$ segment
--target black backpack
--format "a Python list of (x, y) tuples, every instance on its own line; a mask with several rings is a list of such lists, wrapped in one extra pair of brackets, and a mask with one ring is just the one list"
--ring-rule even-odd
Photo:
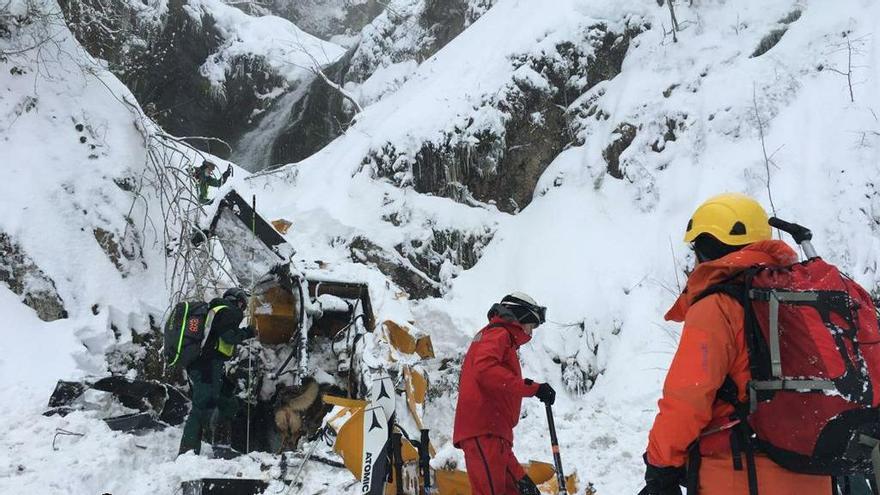
[(185, 368), (198, 358), (206, 339), (205, 324), (210, 308), (208, 303), (201, 301), (182, 301), (175, 305), (164, 327), (164, 354), (168, 368)]

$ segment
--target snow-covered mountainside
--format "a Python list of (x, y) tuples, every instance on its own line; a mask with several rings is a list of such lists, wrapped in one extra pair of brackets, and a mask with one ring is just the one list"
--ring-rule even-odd
[[(332, 86), (300, 63), (283, 64), (285, 45), (307, 35), (285, 19), (253, 15), (213, 0), (198, 0), (219, 36), (197, 63), (215, 90), (230, 82), (248, 85), (250, 71), (228, 63), (244, 53), (257, 54), (279, 79), (264, 88), (272, 105), (256, 107), (253, 128), (209, 136), (233, 139), (245, 157), (297, 156), (296, 163), (249, 175), (239, 167), (229, 185), (248, 198), (255, 194), (261, 215), (293, 222), (286, 236), (300, 261), (369, 283), (377, 320), (409, 321), (433, 338), (436, 357), (426, 365), (432, 386), (424, 417), (438, 451), (434, 464), (463, 467), (463, 456), (450, 443), (460, 359), (492, 303), (509, 291), (524, 290), (549, 307), (549, 321), (520, 353), (526, 376), (547, 381), (557, 389), (556, 421), (564, 465), (603, 494), (635, 493), (642, 484), (642, 455), (664, 376), (677, 342), (679, 326), (662, 321), (694, 261), (681, 239), (690, 213), (704, 199), (723, 190), (756, 196), (774, 214), (812, 227), (818, 252), (879, 295), (880, 161), (880, 54), (873, 34), (880, 31), (880, 5), (869, 0), (675, 1), (678, 30), (673, 29), (667, 4), (616, 0), (490, 1), (393, 0), (379, 15), (335, 43), (313, 39)], [(121, 373), (142, 377), (157, 363), (147, 350), (180, 279), (170, 257), (190, 231), (167, 232), (162, 225), (185, 213), (167, 208), (161, 173), (198, 159), (199, 151), (175, 140), (139, 93), (110, 60), (71, 32), (69, 6), (15, 0), (0, 13), (0, 135), (4, 179), (0, 185), (0, 306), (7, 317), (0, 340), (0, 418), (13, 427), (0, 440), (0, 493), (174, 493), (181, 480), (199, 476), (278, 477), (278, 461), (268, 453), (228, 461), (176, 455), (179, 427), (140, 437), (109, 431), (97, 410), (41, 417), (55, 380)], [(521, 461), (551, 459), (542, 405), (527, 399), (516, 434), (515, 451)], [(304, 469), (302, 493), (357, 493), (349, 472), (313, 462)], [(272, 152), (280, 136), (318, 136), (300, 151)], [(159, 17), (176, 7), (192, 14), (195, 1), (151, 5)], [(320, 85), (333, 105), (314, 107), (304, 98)], [(461, 19), (419, 23), (452, 5)], [(228, 114), (190, 106), (192, 122)], [(171, 99), (179, 98), (173, 84), (155, 86)]]

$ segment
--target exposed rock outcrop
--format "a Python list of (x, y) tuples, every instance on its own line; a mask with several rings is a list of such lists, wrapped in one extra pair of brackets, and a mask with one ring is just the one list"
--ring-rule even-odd
[(406, 258), (395, 252), (386, 250), (364, 237), (359, 236), (352, 240), (349, 246), (352, 260), (358, 262), (374, 266), (408, 294), (412, 299), (420, 299), (430, 297), (437, 297), (441, 294), (439, 284), (432, 280), (412, 265)]
[[(202, 64), (221, 45), (222, 37), (211, 14), (188, 5), (187, 0), (170, 0), (166, 11), (160, 15), (154, 10), (137, 11), (127, 2), (110, 2), (107, 6), (98, 0), (60, 0), (60, 4), (71, 31), (91, 55), (107, 61), (112, 72), (129, 87), (149, 116), (154, 119), (167, 131), (177, 136), (210, 136), (229, 141), (234, 140), (252, 121), (252, 116), (271, 102), (270, 94), (284, 83), (283, 78), (260, 56), (239, 56), (228, 62), (228, 70), (222, 87), (216, 87), (199, 71)], [(195, 145), (218, 155), (226, 156), (230, 150), (209, 141), (197, 141)]]
[(328, 39), (340, 35), (345, 36), (359, 31), (381, 13), (385, 3), (377, 0), (363, 0), (359, 1), (341, 0), (274, 0), (267, 6), (272, 13), (288, 19), (307, 32), (324, 39)]
[[(268, 164), (280, 164), (300, 161), (317, 151), (344, 132), (355, 114), (343, 95), (317, 76), (310, 84), (303, 97), (296, 101), (290, 113), (289, 121), (282, 132), (274, 140), (271, 150), (271, 157)], [(338, 61), (324, 70), (325, 75), (333, 81), (345, 81), (349, 72), (352, 53), (351, 51)]]
[(46, 275), (8, 234), (0, 232), (0, 282), (5, 283), (9, 289), (20, 297), (23, 303), (35, 310), (39, 318), (45, 321), (51, 321), (68, 317), (64, 304), (57, 291), (54, 281)]
[[(425, 0), (421, 2), (393, 4), (363, 29), (359, 43), (344, 57), (324, 71), (329, 78), (342, 86), (351, 87), (364, 83), (380, 68), (408, 62), (420, 63), (434, 54), (459, 34), (491, 6), (491, 0)], [(277, 164), (296, 162), (316, 152), (344, 132), (355, 115), (354, 109), (339, 92), (329, 86), (320, 78), (315, 78), (303, 97), (295, 103), (287, 126), (274, 142), (270, 163)]]
[(411, 186), (419, 192), (441, 195), (466, 203), (480, 202), (496, 204), (502, 211), (517, 212), (530, 202), (538, 179), (549, 164), (563, 149), (576, 142), (577, 118), (580, 107), (575, 101), (594, 86), (617, 75), (631, 40), (649, 26), (633, 22), (617, 33), (603, 23), (585, 28), (582, 41), (557, 43), (553, 52), (521, 55), (512, 59), (514, 70), (512, 80), (499, 96), (488, 96), (476, 113), (480, 118), (470, 117), (437, 139), (426, 142), (414, 153), (398, 150), (392, 142), (374, 151), (364, 161), (378, 176), (388, 179), (400, 186)]

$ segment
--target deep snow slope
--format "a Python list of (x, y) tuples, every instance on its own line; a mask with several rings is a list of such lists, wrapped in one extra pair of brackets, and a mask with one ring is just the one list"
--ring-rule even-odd
[[(369, 280), (378, 317), (411, 321), (432, 335), (438, 358), (427, 366), (437, 395), (426, 407), (426, 420), (439, 451), (437, 465), (463, 463), (450, 442), (458, 364), (472, 334), (483, 325), (488, 305), (510, 290), (524, 290), (549, 307), (549, 322), (521, 352), (526, 376), (550, 382), (559, 392), (556, 419), (565, 467), (595, 484), (599, 494), (634, 493), (641, 486), (641, 458), (665, 371), (675, 348), (679, 327), (661, 319), (682, 286), (691, 258), (680, 240), (690, 212), (706, 197), (725, 190), (754, 194), (779, 215), (813, 228), (817, 250), (876, 293), (880, 206), (875, 184), (878, 166), (880, 59), (872, 34), (880, 31), (880, 6), (867, 0), (763, 2), (759, 0), (677, 2), (681, 30), (673, 43), (667, 8), (652, 2), (499, 0), (452, 42), (416, 67), (406, 66), (406, 78), (368, 106), (347, 133), (307, 160), (235, 184), (246, 194), (254, 193), (265, 216), (293, 221), (288, 237), (303, 261), (321, 260), (335, 275)], [(0, 135), (6, 175), (0, 187), (1, 227), (53, 282), (70, 318), (44, 323), (11, 292), (0, 287), (0, 308), (11, 323), (0, 329), (0, 417), (16, 426), (0, 443), (0, 493), (173, 493), (178, 482), (194, 475), (276, 476), (278, 460), (256, 455), (233, 462), (174, 456), (179, 429), (138, 438), (111, 432), (90, 412), (48, 418), (39, 416), (55, 378), (106, 373), (105, 351), (117, 344), (110, 323), (142, 328), (150, 311), (161, 311), (167, 298), (162, 249), (140, 221), (142, 254), (114, 265), (97, 242), (95, 227), (125, 237), (127, 215), (140, 219), (148, 212), (112, 180), (142, 173), (146, 150), (130, 106), (117, 100), (130, 94), (101, 67), (81, 71), (84, 58), (67, 31), (56, 24), (59, 45), (5, 57), (0, 75)], [(529, 205), (513, 216), (487, 203), (420, 194), (412, 186), (419, 149), (455, 134), (465, 143), (484, 130), (504, 136), (510, 113), (493, 104), (524, 83), (536, 89), (549, 86), (548, 74), (521, 60), (542, 60), (552, 68), (561, 46), (583, 44), (598, 23), (618, 31), (629, 25), (644, 26), (630, 42), (620, 73), (608, 81), (572, 81), (564, 112), (574, 139), (542, 172)], [(434, 283), (442, 297), (411, 300), (376, 268), (352, 262), (352, 243), (363, 237), (387, 253), (396, 253)], [(527, 399), (515, 437), (519, 459), (551, 459), (542, 407)], [(356, 493), (348, 473), (310, 463), (301, 493)], [(453, 240), (431, 251), (433, 268), (422, 266), (420, 256), (439, 239)], [(59, 437), (55, 451), (50, 443), (57, 427), (87, 435)], [(846, 75), (852, 50), (852, 97)], [(3, 45), (4, 54), (30, 45), (15, 46)], [(376, 166), (391, 163), (391, 176)], [(394, 156), (376, 159), (392, 147)]]
[[(299, 219), (295, 238), (304, 245), (335, 235), (344, 238), (354, 229), (394, 243), (414, 225), (388, 223), (386, 210), (404, 202), (408, 211), (447, 221), (464, 230), (477, 217), (497, 222), (497, 231), (476, 265), (453, 280), (445, 298), (413, 303), (417, 324), (432, 333), (445, 358), (455, 359), (482, 323), (489, 303), (512, 289), (525, 290), (550, 307), (551, 321), (521, 353), (526, 373), (564, 390), (562, 361), (568, 373), (600, 374), (593, 389), (583, 397), (563, 392), (556, 409), (564, 460), (605, 494), (636, 491), (642, 475), (641, 456), (664, 374), (674, 351), (679, 327), (661, 320), (684, 281), (684, 270), (692, 261), (681, 239), (689, 214), (705, 197), (728, 190), (752, 194), (781, 216), (813, 227), (819, 251), (873, 291), (878, 288), (876, 218), (878, 62), (874, 40), (879, 6), (867, 1), (821, 2), (695, 2), (695, 6), (676, 5), (682, 29), (673, 43), (667, 10), (652, 3), (559, 1), (552, 5), (502, 0), (435, 56), (422, 63), (399, 90), (367, 108), (348, 133), (312, 157), (274, 175), (249, 181), (263, 194), (276, 194), (277, 214)], [(480, 104), (520, 75), (541, 79), (533, 74), (516, 74), (510, 55), (547, 51), (567, 40), (577, 41), (582, 29), (602, 21), (610, 25), (637, 21), (652, 26), (633, 40), (618, 76), (581, 94), (569, 107), (579, 139), (552, 162), (540, 178), (532, 203), (516, 217), (498, 213), (491, 207), (452, 208), (448, 203), (371, 181), (370, 153), (391, 142), (400, 155), (414, 155), (425, 140), (439, 139), (459, 122), (476, 121), (490, 127), (505, 117)], [(516, 449), (521, 459), (550, 457), (541, 405), (527, 400)], [(428, 407), (428, 422), (441, 442), (451, 435), (453, 389)], [(830, 69), (847, 72), (847, 39), (853, 50), (853, 102), (845, 77)], [(414, 173), (402, 161), (400, 173)], [(442, 454), (461, 459), (449, 448)]]

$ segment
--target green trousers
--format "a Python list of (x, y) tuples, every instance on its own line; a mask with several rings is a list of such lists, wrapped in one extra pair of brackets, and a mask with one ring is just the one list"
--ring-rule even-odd
[[(230, 421), (237, 415), (239, 403), (234, 394), (234, 385), (225, 378), (223, 361), (215, 359), (207, 363), (195, 364), (186, 370), (190, 378), (192, 393), (192, 408), (185, 424), (179, 450), (179, 454), (192, 450), (199, 455), (203, 432), (210, 426), (215, 429), (219, 423), (225, 423), (228, 430)], [(212, 417), (216, 410), (217, 416), (215, 424), (211, 424)]]
[(838, 478), (838, 485), (840, 489), (840, 493), (844, 495), (874, 495), (864, 476), (862, 475), (854, 475), (852, 476)]

